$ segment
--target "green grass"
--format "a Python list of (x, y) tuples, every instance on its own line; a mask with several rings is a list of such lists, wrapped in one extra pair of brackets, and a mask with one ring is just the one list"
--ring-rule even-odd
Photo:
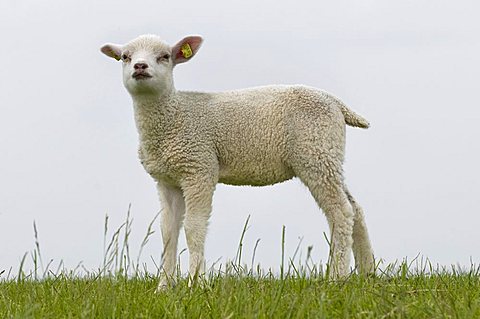
[[(294, 263), (292, 258), (287, 262), (281, 261), (280, 274), (245, 266), (241, 260), (243, 236), (246, 230), (245, 226), (236, 260), (219, 267), (199, 280), (193, 287), (189, 287), (185, 278), (179, 275), (177, 284), (172, 288), (161, 293), (154, 293), (157, 283), (156, 276), (145, 270), (140, 270), (139, 263), (129, 258), (128, 237), (130, 224), (127, 217), (127, 222), (114, 232), (109, 243), (105, 242), (105, 256), (102, 267), (98, 270), (81, 274), (76, 270), (61, 269), (53, 271), (42, 264), (37, 234), (35, 226), (35, 250), (30, 255), (34, 265), (33, 271), (23, 271), (24, 257), (17, 275), (0, 273), (0, 318), (480, 318), (480, 269), (473, 264), (469, 270), (460, 270), (456, 267), (448, 268), (434, 267), (426, 260), (419, 258), (411, 262), (404, 261), (396, 264), (379, 265), (376, 276), (368, 277), (352, 275), (344, 280), (330, 281), (321, 268), (309, 263)], [(152, 232), (150, 226), (142, 246), (146, 243)], [(107, 219), (104, 230), (107, 235)]]
[(373, 278), (353, 276), (343, 281), (331, 282), (320, 277), (304, 276), (287, 276), (282, 280), (270, 274), (261, 276), (243, 275), (232, 273), (215, 274), (190, 289), (185, 279), (179, 281), (175, 287), (162, 293), (154, 294), (157, 282), (154, 277), (147, 275), (130, 278), (119, 276), (89, 276), (80, 278), (63, 274), (40, 280), (25, 279), (0, 282), (0, 318), (147, 318), (151, 317), (180, 318), (480, 318), (480, 285), (478, 272), (458, 273), (446, 272), (427, 275), (402, 275), (402, 264), (398, 273), (391, 276), (386, 275)]

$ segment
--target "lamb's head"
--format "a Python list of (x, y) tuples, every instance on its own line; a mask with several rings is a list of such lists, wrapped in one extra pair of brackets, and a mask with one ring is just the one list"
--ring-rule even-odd
[(162, 96), (167, 95), (174, 90), (172, 71), (175, 65), (190, 60), (196, 53), (201, 45), (203, 39), (199, 36), (187, 36), (172, 47), (158, 37), (153, 35), (143, 35), (135, 39), (124, 45), (106, 44), (100, 49), (104, 54), (117, 60), (121, 60), (123, 67), (123, 82), (125, 87), (134, 98), (143, 95), (157, 95)]

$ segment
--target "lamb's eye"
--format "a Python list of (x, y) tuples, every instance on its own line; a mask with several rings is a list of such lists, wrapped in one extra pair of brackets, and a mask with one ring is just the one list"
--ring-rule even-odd
[(124, 62), (127, 62), (129, 59), (129, 55), (125, 53), (121, 55), (123, 56), (121, 57)]
[(160, 55), (157, 59), (157, 62), (168, 61), (170, 57), (170, 54), (164, 54)]

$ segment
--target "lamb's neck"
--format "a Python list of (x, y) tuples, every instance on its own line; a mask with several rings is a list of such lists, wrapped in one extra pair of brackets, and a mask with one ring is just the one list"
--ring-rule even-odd
[(166, 124), (171, 123), (174, 119), (176, 113), (177, 107), (176, 99), (174, 94), (165, 97), (145, 98), (134, 98), (133, 100), (135, 121), (139, 135), (141, 141), (156, 139), (162, 138), (165, 132)]

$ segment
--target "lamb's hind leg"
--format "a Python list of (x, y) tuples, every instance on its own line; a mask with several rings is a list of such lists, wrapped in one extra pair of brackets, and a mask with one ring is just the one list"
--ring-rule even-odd
[(341, 169), (331, 169), (337, 166), (332, 163), (324, 163), (322, 171), (308, 172), (304, 172), (297, 175), (307, 186), (320, 207), (323, 211), (329, 224), (331, 233), (329, 267), (331, 278), (339, 278), (346, 277), (350, 271), (350, 262), (352, 242), (353, 223), (353, 210), (351, 205), (344, 190)]
[(355, 260), (355, 264), (359, 274), (372, 274), (374, 271), (374, 257), (364, 217), (363, 211), (361, 207), (355, 200), (346, 187), (344, 187), (345, 192), (349, 201), (352, 206), (354, 213), (353, 240), (353, 252)]

